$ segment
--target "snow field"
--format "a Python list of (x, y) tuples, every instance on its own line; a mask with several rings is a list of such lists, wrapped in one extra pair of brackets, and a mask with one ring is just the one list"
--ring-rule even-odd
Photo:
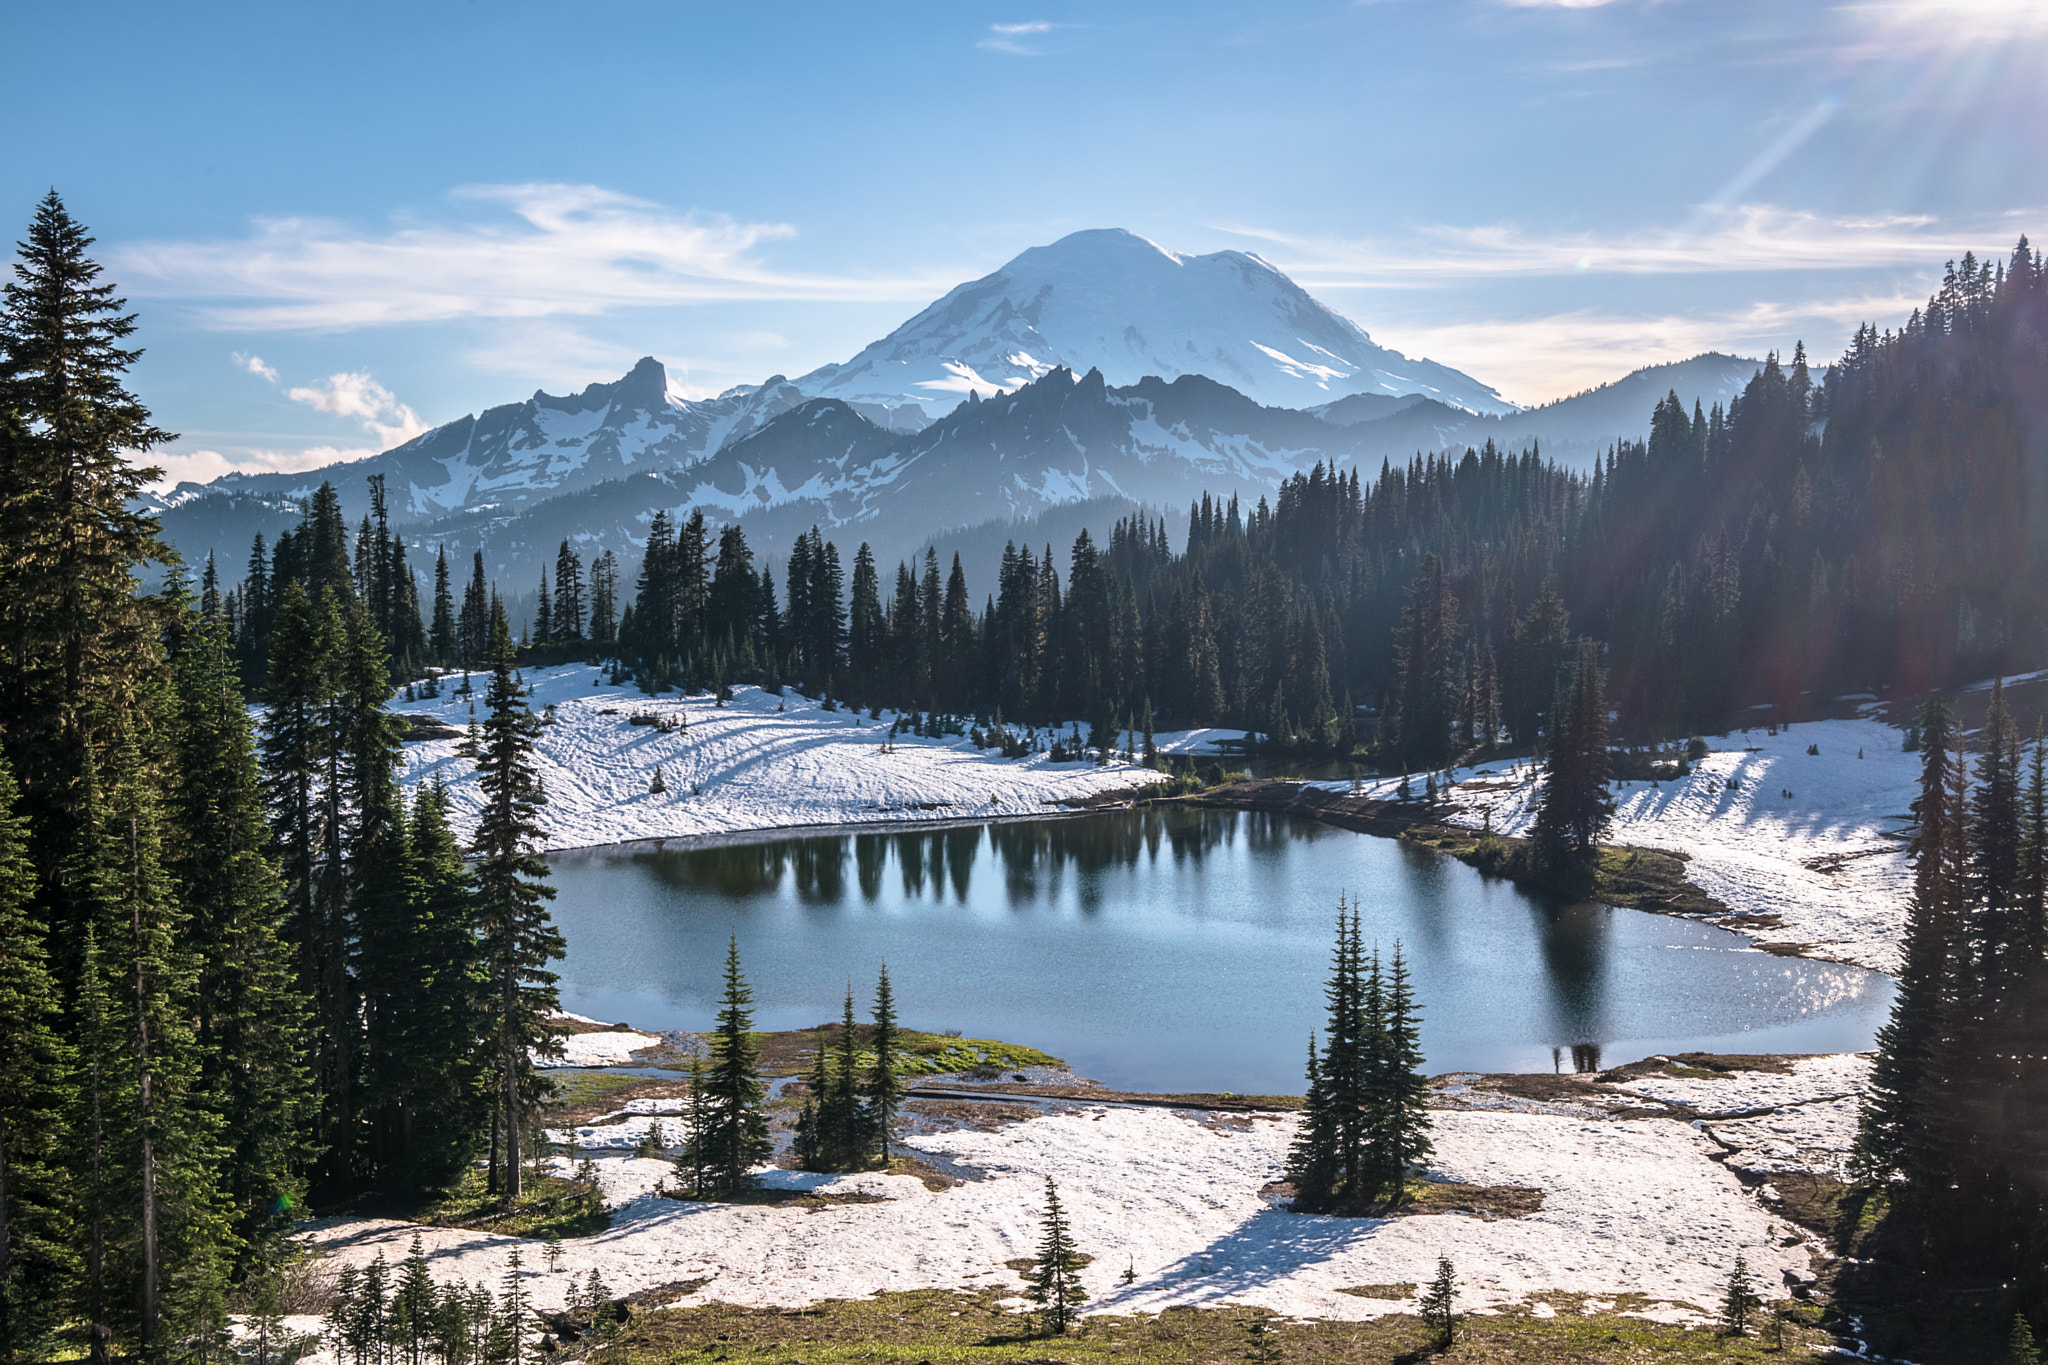
[[(619, 1294), (702, 1277), (710, 1282), (679, 1301), (789, 1306), (911, 1288), (1022, 1288), (1003, 1262), (1033, 1254), (1046, 1175), (1058, 1181), (1080, 1248), (1096, 1259), (1083, 1273), (1092, 1312), (1155, 1311), (1174, 1304), (1251, 1304), (1296, 1317), (1355, 1319), (1415, 1310), (1415, 1302), (1368, 1299), (1338, 1291), (1361, 1284), (1427, 1283), (1440, 1253), (1454, 1260), (1468, 1309), (1498, 1309), (1549, 1292), (1646, 1296), (1646, 1316), (1690, 1322), (1711, 1317), (1736, 1253), (1745, 1254), (1771, 1297), (1781, 1294), (1782, 1271), (1808, 1269), (1807, 1248), (1779, 1246), (1787, 1229), (1713, 1157), (1724, 1148), (1697, 1126), (1670, 1120), (1614, 1120), (1536, 1113), (1438, 1111), (1431, 1175), (1443, 1180), (1543, 1188), (1543, 1208), (1527, 1218), (1490, 1220), (1448, 1213), (1380, 1221), (1293, 1215), (1259, 1193), (1280, 1177), (1295, 1125), (1291, 1116), (1257, 1116), (1242, 1130), (1159, 1108), (1095, 1107), (1056, 1112), (988, 1132), (964, 1130), (915, 1136), (909, 1145), (982, 1169), (987, 1178), (935, 1193), (910, 1176), (763, 1172), (765, 1186), (878, 1196), (883, 1202), (801, 1209), (674, 1202), (648, 1193), (674, 1170), (667, 1162), (600, 1155), (594, 1160), (615, 1221), (605, 1234), (564, 1244), (564, 1275), (536, 1274), (529, 1282), (538, 1308), (559, 1307), (570, 1275), (596, 1268)], [(417, 1229), (440, 1279), (499, 1280), (515, 1244), (537, 1269), (539, 1246), (468, 1231), (353, 1218), (312, 1224), (307, 1237), (347, 1264), (400, 1256)]]
[[(526, 671), (534, 714), (553, 704), (556, 718), (535, 740), (535, 765), (550, 800), (540, 813), (550, 851), (648, 839), (715, 835), (795, 827), (1049, 815), (1065, 802), (1160, 780), (1158, 774), (1135, 764), (1050, 763), (1043, 753), (1017, 761), (974, 749), (966, 738), (924, 739), (903, 732), (883, 754), (892, 712), (877, 720), (850, 710), (824, 711), (819, 701), (739, 686), (723, 708), (708, 695), (646, 697), (630, 687), (601, 686), (595, 667), (580, 665)], [(458, 754), (459, 740), (445, 737), (406, 744), (401, 781), (408, 787), (439, 779), (448, 786), (456, 835), (469, 839), (481, 808), (472, 762)], [(460, 675), (444, 680), (441, 698), (394, 705), (400, 714), (432, 717), (459, 729), (468, 724), (470, 699), (449, 696)], [(634, 714), (677, 720), (687, 727), (670, 732), (629, 722)], [(656, 766), (662, 769), (665, 792), (649, 793)], [(473, 675), (480, 710), (487, 677)]]
[[(1919, 755), (1901, 752), (1902, 731), (1880, 721), (1860, 718), (1798, 723), (1769, 736), (1762, 728), (1708, 739), (1714, 750), (1687, 777), (1656, 783), (1614, 783), (1617, 812), (1609, 841), (1689, 855), (1688, 878), (1737, 913), (1778, 916), (1781, 927), (1757, 931), (1763, 940), (1808, 945), (1810, 954), (1895, 974), (1899, 967), (1910, 874), (1905, 840), (1889, 836), (1903, 829), (1918, 789)], [(1527, 783), (1528, 761), (1456, 770), (1449, 822), (1523, 836), (1531, 827), (1540, 788)], [(1367, 791), (1391, 798), (1400, 780), (1382, 778), (1365, 785)], [(1325, 783), (1327, 790), (1348, 790), (1349, 783)], [(1419, 798), (1424, 780), (1411, 781)]]
[(605, 1031), (564, 1035), (560, 1039), (563, 1051), (559, 1056), (536, 1057), (536, 1063), (544, 1067), (596, 1067), (632, 1064), (632, 1052), (658, 1046), (662, 1040), (656, 1037), (636, 1032)]

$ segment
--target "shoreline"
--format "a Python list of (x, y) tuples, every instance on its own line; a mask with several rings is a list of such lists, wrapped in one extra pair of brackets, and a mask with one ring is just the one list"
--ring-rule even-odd
[(787, 839), (818, 837), (840, 837), (864, 833), (903, 833), (1002, 824), (1033, 823), (1067, 820), (1119, 809), (1134, 809), (1149, 803), (1130, 801), (1078, 807), (1076, 802), (1057, 802), (1061, 809), (1036, 814), (1002, 813), (979, 816), (925, 818), (899, 821), (869, 820), (822, 822), (692, 834), (647, 836), (595, 844), (548, 848), (538, 855), (544, 860), (563, 854), (590, 854), (606, 850), (629, 849), (644, 845), (679, 845), (682, 851), (738, 847)]

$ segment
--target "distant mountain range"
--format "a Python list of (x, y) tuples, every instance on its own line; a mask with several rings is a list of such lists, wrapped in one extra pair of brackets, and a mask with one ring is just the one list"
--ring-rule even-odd
[(865, 539), (886, 564), (940, 537), (981, 559), (999, 552), (1003, 534), (1069, 540), (1080, 523), (1097, 529), (1141, 507), (1179, 512), (1204, 491), (1253, 500), (1320, 461), (1347, 468), (1492, 441), (1516, 449), (1537, 440), (1547, 456), (1582, 466), (1614, 440), (1643, 436), (1652, 407), (1668, 390), (1710, 406), (1740, 390), (1757, 363), (1719, 354), (1640, 371), (1616, 383), (1536, 409), (1515, 409), (1482, 384), (1446, 367), (1388, 352), (1261, 260), (1238, 252), (1179, 257), (1127, 232), (1079, 232), (955, 290), (847, 363), (690, 402), (672, 395), (661, 363), (644, 358), (624, 377), (562, 398), (544, 393), (455, 421), (369, 459), (298, 474), (232, 474), (205, 485), (183, 484), (158, 502), (167, 534), (191, 563), (217, 552), (229, 580), (239, 577), (253, 535), (285, 529), (321, 480), (335, 482), (351, 522), (367, 507), (366, 476), (384, 474), (395, 521), (423, 550), (444, 543), (465, 561), (476, 547), (509, 592), (523, 593), (565, 537), (588, 556), (610, 547), (630, 567), (656, 507), (742, 524), (757, 552), (780, 558), (797, 533), (817, 524), (846, 551)]

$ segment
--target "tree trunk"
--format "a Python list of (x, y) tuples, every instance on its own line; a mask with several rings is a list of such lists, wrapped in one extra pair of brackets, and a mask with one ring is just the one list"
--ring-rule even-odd
[(158, 1278), (157, 1197), (153, 1126), (154, 1122), (145, 961), (139, 892), (140, 880), (139, 847), (136, 820), (131, 816), (128, 823), (131, 847), (131, 921), (135, 958), (136, 1041), (139, 1087), (142, 1198), (141, 1219), (141, 1346), (146, 1356), (153, 1349), (158, 1316)]
[(523, 1147), (521, 1139), (521, 1119), (518, 1089), (518, 1067), (507, 1052), (504, 1080), (505, 1090), (508, 1179), (506, 1185), (508, 1204), (516, 1205), (523, 1195)]

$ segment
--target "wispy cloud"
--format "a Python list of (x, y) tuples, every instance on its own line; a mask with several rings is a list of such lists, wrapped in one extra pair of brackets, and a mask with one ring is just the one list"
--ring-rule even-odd
[(1836, 12), (1867, 29), (1874, 47), (1956, 47), (2048, 37), (2048, 9), (2034, 0), (1860, 0), (1836, 6)]
[(1028, 41), (1068, 26), (1045, 21), (1018, 22), (990, 25), (989, 35), (977, 43), (977, 47), (987, 50), (1022, 56), (1047, 56), (1050, 50)]
[(1308, 287), (1396, 286), (1427, 281), (1585, 273), (1638, 275), (1797, 271), (1926, 266), (1968, 249), (1994, 246), (2043, 213), (2017, 211), (1970, 223), (1944, 222), (1925, 215), (1833, 216), (1753, 204), (1730, 207), (1707, 205), (1694, 217), (1697, 225), (1623, 233), (1556, 233), (1527, 229), (1514, 224), (1424, 227), (1400, 239), (1307, 238), (1258, 228), (1234, 227), (1225, 230), (1270, 244), (1265, 254)]
[(1610, 311), (1584, 310), (1550, 315), (1375, 328), (1375, 340), (1484, 376), (1509, 398), (1526, 403), (1544, 402), (1611, 381), (1642, 367), (1682, 360), (1709, 351), (1760, 356), (1767, 349), (1789, 350), (1793, 340), (1806, 339), (1817, 363), (1830, 358), (1830, 346), (1863, 320), (1897, 320), (1924, 300), (1923, 296), (1862, 294), (1805, 303), (1764, 302), (1726, 311), (1632, 315)]
[(591, 185), (529, 184), (468, 187), (454, 194), (457, 204), (502, 212), (439, 225), (405, 225), (377, 235), (305, 218), (263, 220), (246, 240), (128, 244), (112, 255), (132, 294), (192, 300), (203, 324), (245, 330), (333, 330), (457, 319), (599, 315), (631, 307), (736, 300), (921, 300), (932, 296), (937, 279), (884, 279), (783, 272), (761, 262), (756, 249), (796, 235), (786, 223), (739, 223), (721, 215), (677, 212)]
[(255, 449), (240, 451), (233, 456), (211, 449), (151, 453), (149, 461), (163, 470), (163, 476), (154, 486), (160, 489), (169, 489), (182, 482), (205, 483), (229, 473), (259, 474), (277, 472), (296, 473), (337, 463), (362, 459), (380, 453), (382, 448), (344, 448), (324, 445), (288, 452)]

